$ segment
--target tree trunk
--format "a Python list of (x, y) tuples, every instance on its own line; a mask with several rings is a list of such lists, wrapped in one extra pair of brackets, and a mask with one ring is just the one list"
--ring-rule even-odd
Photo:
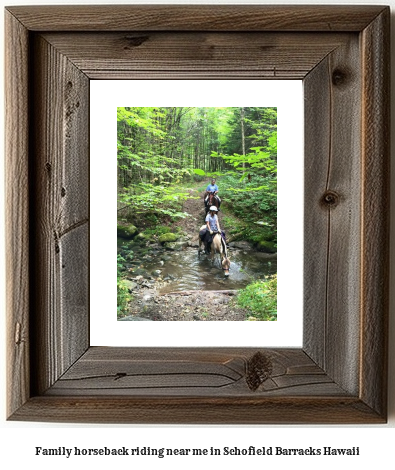
[[(243, 106), (241, 109), (241, 127), (242, 145), (242, 149), (243, 157), (245, 157), (245, 133), (244, 126), (245, 110)], [(245, 167), (245, 163), (243, 159), (243, 170)]]

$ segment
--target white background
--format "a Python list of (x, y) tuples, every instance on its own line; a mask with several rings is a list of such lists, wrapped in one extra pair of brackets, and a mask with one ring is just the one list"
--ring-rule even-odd
[[(91, 241), (90, 261), (91, 315), (91, 345), (124, 346), (203, 346), (298, 347), (302, 346), (303, 298), (303, 204), (289, 205), (289, 191), (292, 187), (294, 200), (303, 201), (303, 104), (302, 81), (228, 81), (224, 80), (196, 81), (125, 81), (97, 80), (90, 83), (91, 105), (91, 154), (90, 165), (91, 179), (90, 188), (91, 204), (90, 219)], [(116, 289), (116, 145), (116, 107), (135, 106), (270, 106), (277, 107), (278, 115), (278, 322), (117, 322), (115, 309)]]
[[(5, 468), (12, 466), (19, 468), (44, 469), (82, 468), (92, 464), (100, 468), (115, 464), (120, 469), (141, 468), (141, 464), (162, 468), (177, 469), (225, 466), (250, 465), (261, 469), (267, 463), (281, 466), (285, 464), (297, 469), (321, 469), (343, 468), (359, 466), (375, 468), (393, 468), (394, 463), (393, 446), (395, 431), (394, 343), (394, 290), (392, 287), (390, 303), (390, 397), (390, 417), (388, 425), (374, 426), (179, 426), (148, 426), (54, 425), (42, 423), (14, 423), (5, 421), (4, 371), (5, 367), (5, 342), (1, 341), (1, 360), (0, 365), (1, 385), (0, 446), (0, 464)], [(297, 447), (347, 447), (360, 446), (361, 457), (272, 457), (267, 460), (260, 457), (202, 457), (188, 458), (184, 457), (159, 459), (155, 457), (145, 458), (107, 457), (85, 458), (77, 460), (60, 457), (34, 457), (34, 446), (53, 448), (61, 446), (102, 447), (106, 445), (110, 447), (122, 446), (131, 447), (140, 446), (182, 448), (198, 447), (202, 448), (230, 446), (246, 447), (252, 445), (258, 447), (264, 446)], [(323, 2), (304, 0), (297, 2), (281, 2), (270, 0), (271, 4), (297, 3), (308, 4), (328, 3), (333, 4), (384, 4), (380, 1), (359, 2), (351, 1), (346, 2), (336, 1)], [(3, 222), (0, 227), (1, 253), (0, 286), (4, 292), (4, 265)], [(98, 0), (79, 2), (61, 2), (52, 0), (48, 2), (36, 1), (31, 4), (58, 4), (62, 3), (87, 4), (109, 3)], [(391, 273), (395, 266), (394, 243), (391, 239)], [(4, 327), (4, 296), (0, 296), (1, 303), (2, 331)], [(4, 209), (3, 191), (0, 191), (0, 210)], [(13, 0), (7, 3), (24, 5), (29, 2)], [(148, 3), (183, 3), (166, 0)], [(229, 3), (247, 4), (247, 2), (228, 2), (205, 2), (210, 3)], [(395, 9), (395, 0), (385, 2)], [(3, 45), (0, 46), (0, 54), (3, 54)], [(117, 3), (133, 3), (117, 0)], [(252, 1), (248, 4), (265, 3)], [(0, 220), (5, 220), (2, 211)], [(392, 174), (392, 187), (395, 178)], [(196, 1), (188, 3), (206, 3)], [(2, 125), (0, 131), (3, 140)], [(0, 165), (1, 173), (4, 165)]]

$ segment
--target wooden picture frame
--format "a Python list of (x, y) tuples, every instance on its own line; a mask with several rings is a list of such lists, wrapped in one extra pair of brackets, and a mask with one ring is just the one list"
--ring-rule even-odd
[[(389, 204), (389, 7), (373, 6), (188, 6), (71, 6), (7, 7), (6, 12), (6, 116), (7, 318), (7, 415), (9, 420), (114, 423), (289, 423), (385, 423), (387, 418), (387, 360)], [(300, 79), (304, 80), (305, 108), (304, 336), (302, 349), (232, 348), (127, 348), (89, 347), (89, 81), (110, 78), (240, 79)], [(304, 204), (293, 199), (290, 187), (290, 204)]]

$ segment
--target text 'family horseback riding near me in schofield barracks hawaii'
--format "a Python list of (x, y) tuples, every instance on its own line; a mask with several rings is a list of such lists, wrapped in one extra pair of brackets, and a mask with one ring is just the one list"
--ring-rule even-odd
[(65, 447), (51, 448), (35, 447), (35, 456), (59, 456), (69, 458), (84, 456), (145, 456), (149, 457), (154, 456), (161, 458), (172, 456), (205, 456), (209, 455), (216, 456), (339, 456), (343, 455), (348, 456), (360, 456), (360, 447), (344, 448), (323, 447), (319, 448), (308, 447), (306, 448), (288, 448), (276, 446), (261, 447), (251, 446), (246, 448), (232, 447), (214, 448), (216, 447), (204, 448), (165, 448), (142, 447), (128, 448), (123, 446), (116, 448), (110, 448), (106, 446), (102, 448), (85, 448), (77, 447), (69, 448)]

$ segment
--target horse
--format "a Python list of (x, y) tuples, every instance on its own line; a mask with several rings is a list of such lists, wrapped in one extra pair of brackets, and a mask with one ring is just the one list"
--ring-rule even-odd
[[(212, 263), (214, 263), (215, 255), (216, 253), (220, 254), (221, 260), (221, 266), (225, 276), (229, 276), (230, 263), (230, 259), (228, 257), (226, 244), (220, 233), (216, 232), (213, 237), (213, 240), (211, 246), (211, 257)], [(199, 236), (199, 243), (198, 256), (200, 256), (201, 251), (203, 251), (201, 247), (204, 243)], [(199, 232), (207, 228), (205, 224), (200, 228)]]
[(213, 192), (208, 192), (207, 196), (207, 200), (205, 196), (205, 209), (206, 215), (208, 212), (210, 207), (214, 205), (218, 210), (219, 206), (219, 202), (218, 199)]

